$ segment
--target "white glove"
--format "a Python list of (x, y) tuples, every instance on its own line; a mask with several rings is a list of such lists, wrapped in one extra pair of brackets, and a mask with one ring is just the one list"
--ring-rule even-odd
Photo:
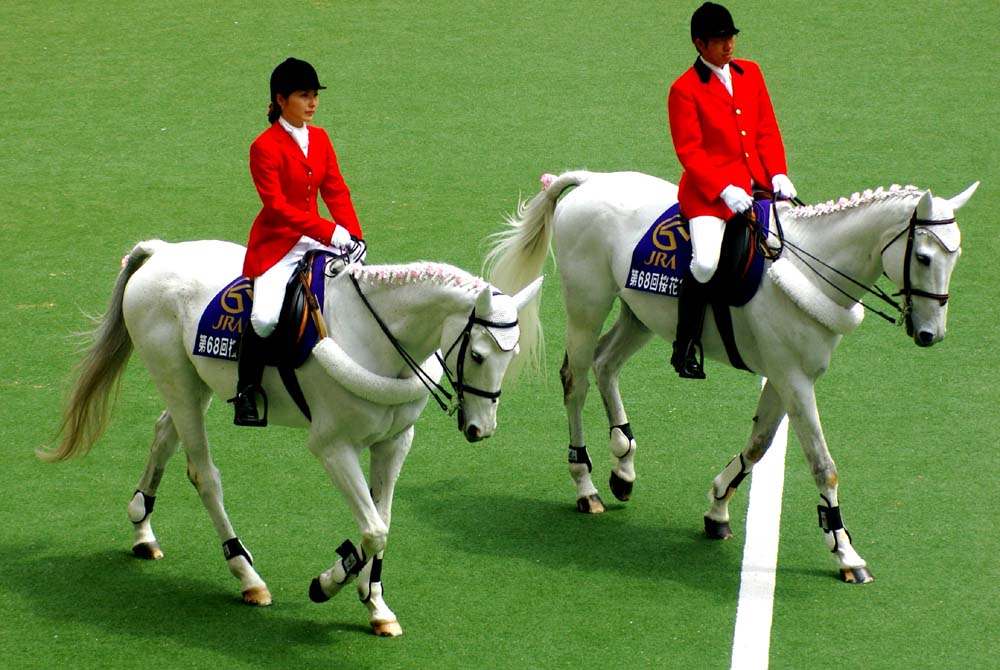
[(367, 252), (367, 245), (363, 239), (357, 239), (354, 243), (354, 247), (349, 253), (350, 261), (356, 263), (364, 263)]
[(753, 200), (749, 194), (742, 188), (731, 184), (724, 188), (720, 195), (725, 203), (734, 214), (742, 213), (750, 209), (753, 205)]
[(772, 189), (776, 197), (780, 199), (791, 199), (796, 197), (797, 191), (787, 175), (783, 174), (776, 174), (772, 179)]
[(338, 247), (342, 249), (347, 249), (353, 247), (353, 239), (352, 237), (346, 228), (337, 224), (331, 238), (330, 246)]

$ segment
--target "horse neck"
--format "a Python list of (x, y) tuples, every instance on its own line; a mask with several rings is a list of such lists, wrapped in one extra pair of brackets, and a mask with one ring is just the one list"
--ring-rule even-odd
[[(352, 273), (373, 310), (408, 353), (418, 360), (424, 360), (441, 346), (445, 328), (451, 317), (460, 317), (464, 321), (470, 314), (479, 291), (487, 285), (485, 281), (453, 266), (437, 263), (415, 263), (402, 265), (356, 267)], [(381, 334), (375, 338), (381, 340)]]
[[(895, 235), (906, 227), (922, 192), (913, 187), (895, 186), (887, 190), (866, 191), (863, 195), (856, 193), (839, 201), (792, 209), (786, 213), (782, 221), (786, 238), (791, 242), (830, 266), (866, 286), (872, 286), (883, 272), (881, 252), (886, 243)], [(810, 259), (803, 260), (794, 254), (789, 254), (819, 289), (841, 305), (848, 307), (863, 297), (863, 289)], [(807, 265), (817, 270), (850, 296), (845, 295), (818, 277)]]

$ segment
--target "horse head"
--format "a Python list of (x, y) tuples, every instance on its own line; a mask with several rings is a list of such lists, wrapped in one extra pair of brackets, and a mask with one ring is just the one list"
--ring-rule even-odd
[(927, 190), (919, 199), (908, 226), (889, 241), (882, 251), (883, 266), (887, 275), (900, 290), (907, 333), (921, 347), (931, 346), (944, 338), (946, 331), (948, 293), (951, 276), (961, 252), (961, 237), (954, 213), (969, 200), (978, 186), (977, 181), (964, 191), (950, 199), (935, 197)]
[(456, 372), (454, 382), (458, 402), (457, 407), (458, 427), (469, 442), (475, 442), (491, 436), (495, 432), (497, 404), (502, 383), (508, 367), (517, 354), (520, 335), (517, 315), (538, 293), (542, 279), (538, 279), (513, 296), (507, 296), (490, 285), (485, 286), (478, 295), (471, 315), (462, 323), (459, 317), (452, 319), (442, 331), (442, 348), (446, 366)]

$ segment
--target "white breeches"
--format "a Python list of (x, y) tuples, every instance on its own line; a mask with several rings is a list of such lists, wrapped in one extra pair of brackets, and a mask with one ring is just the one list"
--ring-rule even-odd
[(322, 249), (337, 254), (342, 252), (339, 248), (324, 245), (304, 235), (282, 259), (254, 280), (254, 291), (251, 324), (259, 337), (265, 338), (272, 334), (278, 322), (285, 295), (287, 284), (298, 263), (310, 249)]
[(692, 246), (692, 259), (690, 269), (693, 276), (699, 283), (707, 283), (715, 273), (719, 262), (722, 241), (726, 223), (723, 219), (712, 216), (700, 216), (691, 218), (689, 224)]

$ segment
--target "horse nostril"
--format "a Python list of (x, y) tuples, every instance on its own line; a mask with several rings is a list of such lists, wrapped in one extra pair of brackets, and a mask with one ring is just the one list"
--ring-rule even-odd
[(922, 330), (917, 333), (918, 340), (918, 344), (922, 346), (928, 346), (934, 343), (934, 335), (931, 331)]
[(478, 442), (481, 438), (481, 434), (480, 430), (478, 426), (472, 425), (467, 428), (465, 432), (465, 436), (469, 442)]

